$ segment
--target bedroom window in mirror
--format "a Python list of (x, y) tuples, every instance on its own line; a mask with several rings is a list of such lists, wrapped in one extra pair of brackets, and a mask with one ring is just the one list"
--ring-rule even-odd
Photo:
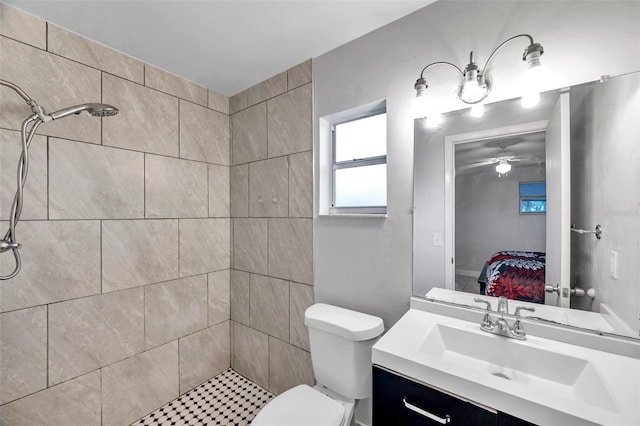
[(519, 187), (519, 208), (520, 214), (546, 214), (546, 182), (520, 182)]
[(387, 118), (386, 109), (347, 121), (334, 124), (332, 130), (332, 203), (331, 214), (385, 214), (387, 202), (387, 169), (386, 165), (387, 143)]

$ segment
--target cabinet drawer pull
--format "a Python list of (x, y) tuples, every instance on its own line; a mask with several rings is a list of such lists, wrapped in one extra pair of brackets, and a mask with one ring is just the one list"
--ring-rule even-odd
[(449, 415), (445, 415), (444, 418), (437, 416), (422, 409), (408, 402), (406, 396), (403, 401), (405, 408), (406, 408), (441, 424), (448, 424), (451, 420)]

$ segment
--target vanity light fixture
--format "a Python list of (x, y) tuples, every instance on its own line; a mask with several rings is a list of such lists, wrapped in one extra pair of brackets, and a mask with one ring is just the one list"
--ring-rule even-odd
[(519, 34), (504, 41), (492, 52), (481, 70), (475, 62), (473, 50), (470, 54), (470, 61), (463, 70), (451, 62), (440, 61), (429, 64), (423, 68), (414, 86), (416, 93), (414, 104), (414, 118), (427, 118), (427, 126), (435, 128), (441, 121), (441, 114), (433, 100), (428, 99), (426, 93), (428, 85), (424, 75), (425, 71), (431, 67), (438, 65), (446, 65), (453, 68), (460, 74), (461, 78), (457, 93), (458, 98), (463, 102), (472, 106), (471, 115), (475, 117), (481, 117), (484, 111), (483, 101), (489, 96), (492, 88), (492, 81), (487, 74), (487, 70), (493, 58), (500, 49), (511, 41), (521, 37), (529, 38), (529, 46), (523, 51), (522, 60), (528, 63), (524, 78), (524, 87), (521, 101), (522, 107), (529, 108), (535, 106), (540, 98), (540, 83), (545, 71), (539, 59), (545, 51), (540, 44), (534, 42), (533, 37), (528, 34)]
[(511, 166), (508, 162), (507, 160), (503, 159), (504, 160), (500, 160), (495, 169), (499, 176), (506, 174), (511, 170)]

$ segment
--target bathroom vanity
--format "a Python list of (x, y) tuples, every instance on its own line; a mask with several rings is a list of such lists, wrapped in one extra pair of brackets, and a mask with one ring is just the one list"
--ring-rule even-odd
[[(413, 298), (411, 308), (373, 347), (372, 358), (374, 366), (373, 387), (373, 425), (461, 424), (466, 425), (583, 425), (587, 424), (640, 425), (640, 343), (632, 341), (596, 348), (576, 330), (553, 328), (553, 334), (545, 334), (545, 328), (524, 326), (527, 333), (526, 340), (513, 339), (481, 331), (482, 312), (473, 312), (465, 318), (454, 307)], [(508, 321), (511, 325), (514, 320), (511, 316)]]

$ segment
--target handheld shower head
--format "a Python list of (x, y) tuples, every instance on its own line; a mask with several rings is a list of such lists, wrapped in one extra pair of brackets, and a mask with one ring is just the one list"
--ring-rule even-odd
[(54, 120), (56, 120), (74, 114), (79, 114), (85, 110), (90, 116), (101, 117), (112, 116), (116, 115), (119, 111), (116, 107), (108, 104), (90, 103), (70, 107), (48, 114)]

